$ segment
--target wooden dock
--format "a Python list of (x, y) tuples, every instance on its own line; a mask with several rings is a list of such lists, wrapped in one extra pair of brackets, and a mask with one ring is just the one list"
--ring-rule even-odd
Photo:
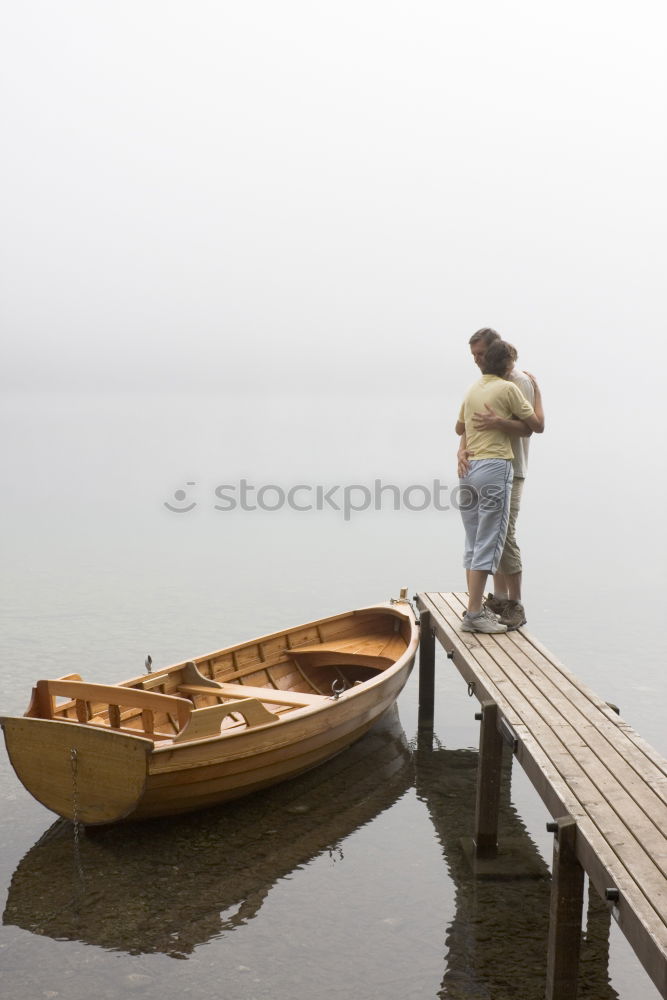
[(479, 756), (473, 841), (479, 859), (493, 857), (499, 850), (497, 838), (502, 742), (507, 741), (554, 819), (547, 827), (554, 833), (554, 848), (547, 969), (546, 1000), (575, 1000), (582, 921), (584, 873), (606, 904), (663, 998), (667, 994), (667, 763), (611, 707), (582, 683), (524, 629), (499, 635), (485, 635), (460, 631), (460, 621), (467, 602), (465, 594), (419, 593), (415, 598), (422, 624), (420, 660), (420, 724), (427, 725), (433, 721), (435, 638), (439, 641), (481, 705)]

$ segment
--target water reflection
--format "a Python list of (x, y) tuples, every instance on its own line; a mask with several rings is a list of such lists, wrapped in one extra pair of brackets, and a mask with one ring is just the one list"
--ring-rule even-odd
[[(432, 733), (411, 752), (396, 711), (349, 750), (307, 775), (233, 805), (170, 820), (93, 830), (82, 837), (77, 857), (70, 824), (58, 821), (24, 857), (12, 878), (3, 922), (57, 940), (78, 941), (133, 955), (159, 953), (186, 960), (198, 947), (255, 919), (276, 882), (326, 852), (335, 860), (344, 854), (345, 838), (392, 806), (413, 786), (425, 805), (439, 841), (455, 893), (455, 916), (443, 931), (442, 976), (438, 997), (454, 1000), (544, 1000), (550, 889), (550, 872), (511, 802), (511, 756), (506, 757), (503, 768), (499, 833), (502, 849), (499, 861), (473, 867), (468, 849), (474, 818), (477, 753), (471, 750), (449, 750), (433, 744)], [(608, 978), (608, 909), (594, 899), (590, 906), (582, 952), (579, 997), (583, 1000), (617, 1000)], [(425, 909), (424, 924), (432, 919)]]
[[(425, 802), (442, 848), (455, 891), (456, 913), (445, 935), (445, 971), (438, 996), (452, 1000), (543, 1000), (545, 993), (547, 945), (551, 880), (550, 872), (511, 802), (511, 753), (504, 754), (499, 825), (499, 857), (484, 863), (471, 860), (471, 835), (474, 825), (477, 752), (470, 750), (448, 750), (432, 743), (431, 733), (422, 733), (416, 756), (416, 783), (419, 797)], [(597, 1000), (615, 1000), (618, 995), (609, 983), (608, 968), (609, 912), (594, 892), (589, 907), (586, 933), (582, 947), (579, 997)]]
[(348, 751), (304, 776), (234, 804), (181, 818), (90, 830), (75, 844), (70, 823), (57, 821), (23, 858), (13, 876), (2, 922), (59, 940), (75, 940), (133, 954), (161, 952), (176, 958), (187, 958), (198, 946), (255, 918), (274, 883), (326, 851), (336, 858), (344, 838), (394, 804), (414, 783), (413, 761), (396, 709)]

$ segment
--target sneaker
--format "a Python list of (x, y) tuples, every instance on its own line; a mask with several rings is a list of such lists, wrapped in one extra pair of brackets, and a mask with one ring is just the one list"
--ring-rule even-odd
[[(497, 621), (501, 618), (499, 614), (495, 614), (491, 611), (483, 604), (480, 612), (488, 618), (493, 621)], [(466, 615), (467, 611), (463, 611), (461, 615), (462, 620)]]
[(507, 626), (488, 615), (483, 612), (471, 617), (466, 611), (461, 624), (461, 631), (491, 634), (503, 633), (507, 631)]
[(486, 605), (482, 605), (482, 613), (487, 616), (490, 620), (495, 621), (500, 620), (501, 615), (490, 610)]
[(505, 605), (500, 617), (500, 621), (507, 626), (507, 630), (516, 630), (526, 623), (525, 611), (522, 603), (518, 601), (508, 600)]
[(489, 593), (483, 603), (483, 608), (488, 608), (493, 613), (497, 615), (501, 615), (507, 602), (505, 599), (498, 599), (491, 593)]

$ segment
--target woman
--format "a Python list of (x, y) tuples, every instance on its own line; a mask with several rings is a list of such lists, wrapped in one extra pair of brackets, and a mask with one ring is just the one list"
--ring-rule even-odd
[(483, 609), (482, 603), (487, 576), (496, 572), (503, 550), (509, 515), (509, 504), (513, 473), (511, 436), (499, 430), (478, 430), (473, 421), (474, 414), (490, 407), (503, 419), (522, 419), (530, 430), (540, 434), (544, 428), (544, 419), (538, 394), (535, 409), (530, 405), (516, 385), (507, 379), (517, 357), (515, 347), (499, 339), (488, 346), (482, 367), (483, 377), (471, 387), (462, 405), (456, 427), (457, 434), (466, 434), (467, 447), (472, 456), (467, 474), (460, 479), (459, 505), (466, 535), (464, 557), (468, 587), (469, 603), (461, 625), (462, 631), (493, 633), (505, 632), (508, 628)]

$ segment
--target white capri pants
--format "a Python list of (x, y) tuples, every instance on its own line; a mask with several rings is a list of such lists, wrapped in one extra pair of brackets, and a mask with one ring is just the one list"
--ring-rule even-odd
[(459, 494), (458, 503), (465, 531), (464, 569), (484, 571), (492, 574), (496, 572), (502, 555), (508, 526), (510, 507), (510, 497), (513, 478), (513, 465), (510, 459), (471, 459), (469, 473), (459, 480)]

